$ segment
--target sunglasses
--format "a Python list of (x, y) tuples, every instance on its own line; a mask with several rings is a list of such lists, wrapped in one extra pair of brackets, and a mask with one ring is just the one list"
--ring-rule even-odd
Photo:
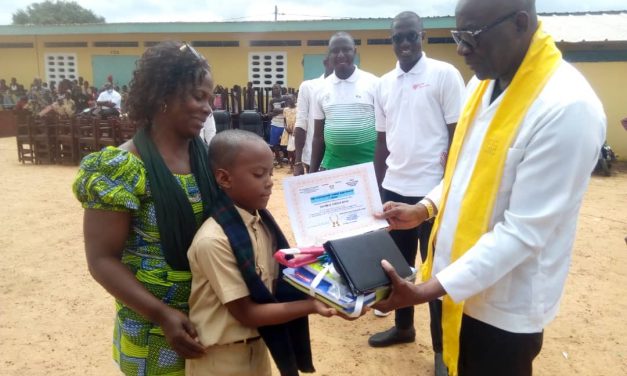
[(475, 30), (451, 30), (451, 34), (455, 42), (458, 46), (463, 43), (466, 46), (472, 49), (478, 48), (478, 37), (483, 33), (484, 33), (516, 15), (519, 11), (515, 11), (508, 14), (495, 20), (495, 21), (487, 25)]
[(418, 39), (422, 37), (423, 33), (424, 32), (408, 31), (410, 32), (401, 33), (397, 33), (391, 36), (392, 41), (396, 44), (399, 44), (403, 42), (403, 40), (407, 40), (410, 43), (415, 43)]
[(189, 44), (188, 43), (184, 43), (179, 49), (180, 51), (184, 53), (184, 52), (189, 51), (193, 56), (199, 60), (204, 61), (206, 60), (200, 53)]

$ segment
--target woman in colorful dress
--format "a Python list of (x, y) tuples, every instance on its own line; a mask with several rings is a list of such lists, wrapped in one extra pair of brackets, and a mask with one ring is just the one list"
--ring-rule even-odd
[(117, 147), (108, 147), (84, 158), (73, 186), (74, 193), (84, 208), (84, 233), (86, 254), (90, 273), (116, 300), (116, 318), (114, 326), (113, 357), (125, 375), (184, 375), (184, 359), (201, 356), (204, 350), (196, 338), (196, 331), (187, 317), (191, 278), (186, 252), (197, 229), (209, 215), (216, 187), (207, 167), (206, 147), (198, 136), (207, 117), (211, 115), (210, 103), (213, 99), (213, 82), (209, 67), (205, 59), (189, 45), (176, 42), (164, 42), (147, 50), (138, 62), (132, 79), (128, 101), (129, 118), (138, 124), (139, 130), (133, 139)]

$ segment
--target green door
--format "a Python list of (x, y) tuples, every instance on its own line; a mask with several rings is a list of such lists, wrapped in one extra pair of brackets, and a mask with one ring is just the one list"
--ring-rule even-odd
[(113, 84), (120, 87), (123, 85), (128, 85), (132, 77), (132, 74), (135, 69), (135, 63), (139, 58), (139, 56), (115, 55), (116, 56), (102, 55), (92, 56), (92, 66), (94, 86), (98, 88), (102, 87), (106, 81), (108, 76), (112, 74), (113, 80)]
[[(303, 58), (304, 76), (303, 80), (308, 80), (320, 77), (324, 72), (324, 67), (322, 63), (327, 54), (305, 54)], [(354, 60), (355, 65), (359, 66), (360, 62), (359, 54), (356, 54)]]

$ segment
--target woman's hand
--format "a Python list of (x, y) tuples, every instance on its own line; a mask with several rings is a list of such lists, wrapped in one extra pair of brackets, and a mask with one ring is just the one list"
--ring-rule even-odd
[(85, 246), (89, 269), (94, 278), (114, 296), (133, 310), (162, 328), (167, 342), (177, 353), (186, 358), (198, 357), (204, 355), (204, 347), (199, 343), (196, 332), (191, 322), (185, 314), (168, 306), (149, 292), (137, 279), (127, 266), (121, 263), (122, 252), (131, 226), (131, 218), (129, 213), (89, 209), (85, 213), (84, 222)]
[(167, 342), (179, 355), (185, 358), (197, 358), (205, 355), (205, 349), (200, 342), (196, 331), (193, 325), (187, 316), (182, 312), (165, 305), (158, 324), (162, 328)]

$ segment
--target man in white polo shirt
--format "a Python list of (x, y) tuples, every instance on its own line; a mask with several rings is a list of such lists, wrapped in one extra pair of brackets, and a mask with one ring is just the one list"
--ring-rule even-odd
[(325, 83), (318, 93), (314, 115), (314, 134), (310, 168), (311, 172), (317, 172), (319, 168), (330, 169), (348, 166), (373, 161), (376, 138), (374, 107), (374, 89), (378, 78), (370, 73), (361, 70), (354, 65), (354, 59), (356, 51), (354, 40), (348, 33), (339, 32), (332, 36), (329, 42), (329, 59), (334, 67), (334, 73), (325, 79)]
[(333, 66), (330, 62), (327, 55), (323, 61), (325, 72), (319, 77), (314, 79), (303, 81), (299, 87), (297, 105), (298, 110), (294, 133), (295, 141), (295, 156), (294, 171), (293, 175), (297, 176), (309, 171), (309, 167), (311, 159), (311, 149), (314, 131), (314, 111), (316, 104), (316, 96), (319, 89), (324, 83), (325, 78), (333, 73)]
[[(423, 26), (420, 17), (412, 12), (402, 12), (395, 17), (392, 24), (392, 36), (393, 46), (398, 62), (395, 69), (381, 77), (376, 92), (375, 103), (377, 138), (375, 157), (375, 168), (382, 193), (383, 200), (414, 204), (420, 201), (442, 178), (450, 141), (459, 115), (464, 89), (464, 83), (459, 71), (450, 64), (429, 58), (422, 51)], [(414, 342), (415, 332), (413, 324), (414, 306), (395, 310), (395, 327), (370, 337), (369, 344), (374, 347), (383, 347), (399, 343)], [(391, 235), (410, 265), (415, 265), (419, 239), (422, 260), (426, 258), (428, 241), (433, 222), (429, 221), (411, 229), (390, 231)], [(435, 353), (436, 375), (447, 375), (442, 361), (441, 314), (441, 302), (437, 300), (430, 303), (432, 345)]]

